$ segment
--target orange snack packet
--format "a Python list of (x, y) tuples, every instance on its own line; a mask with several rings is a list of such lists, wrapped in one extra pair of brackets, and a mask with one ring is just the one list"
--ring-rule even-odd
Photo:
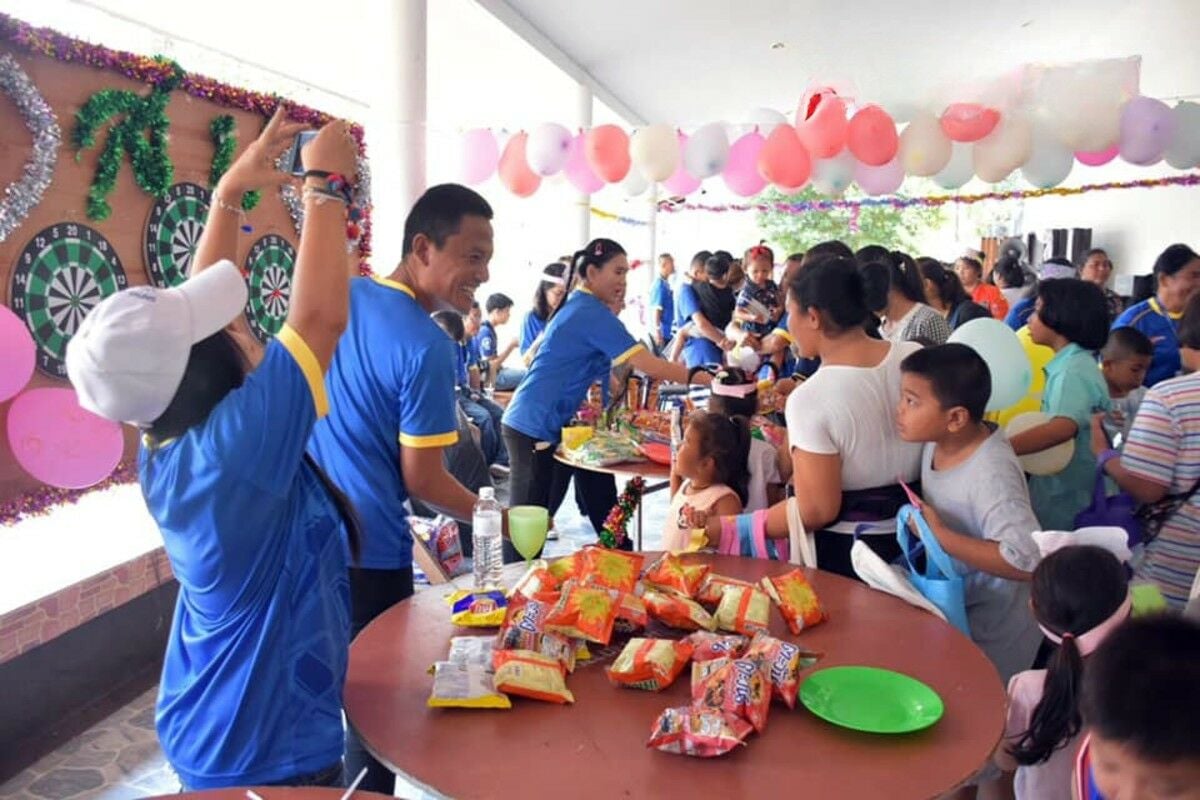
[(827, 616), (815, 592), (801, 569), (795, 569), (783, 575), (763, 578), (759, 583), (778, 605), (782, 615), (792, 633), (796, 634), (825, 620)]
[(570, 555), (559, 558), (549, 563), (547, 569), (551, 576), (561, 583), (578, 576), (581, 564), (581, 552), (577, 552)]
[(559, 704), (575, 702), (572, 693), (566, 688), (563, 667), (558, 661), (535, 652), (524, 650), (499, 650), (494, 653), (494, 672), (493, 681), (496, 689), (501, 692)]
[(732, 587), (751, 587), (751, 583), (715, 574), (708, 574), (697, 592), (695, 599), (702, 604), (714, 606), (718, 605), (726, 589)]
[(545, 630), (605, 645), (610, 641), (617, 613), (617, 602), (609, 591), (603, 588), (582, 586), (569, 580), (563, 587), (558, 603), (550, 610), (544, 626)]
[(683, 640), (632, 638), (605, 673), (614, 685), (651, 691), (659, 691), (671, 685), (686, 666), (692, 651), (691, 645)]
[(799, 686), (799, 674), (801, 670), (811, 666), (820, 659), (822, 654), (805, 650), (794, 644), (760, 633), (754, 637), (745, 655), (746, 659), (756, 662), (769, 677), (772, 685), (772, 696), (783, 701), (790, 708), (794, 708)]
[(708, 679), (714, 674), (729, 664), (733, 660), (729, 658), (717, 658), (706, 661), (693, 661), (691, 669), (691, 694), (693, 702), (699, 702), (703, 698), (705, 685)]
[(697, 687), (693, 687), (694, 705), (718, 711), (747, 720), (759, 733), (765, 729), (772, 695), (771, 683), (755, 660), (739, 659), (730, 662), (712, 673)]
[(684, 565), (676, 555), (668, 552), (662, 555), (652, 563), (643, 576), (644, 582), (649, 586), (661, 591), (672, 592), (684, 597), (690, 598), (694, 596), (704, 578), (711, 569), (705, 564)]
[(630, 633), (645, 629), (649, 622), (649, 615), (642, 597), (632, 593), (616, 593), (618, 601), (616, 622), (613, 629), (625, 633)]
[(496, 644), (497, 649), (519, 649), (536, 650), (538, 641), (544, 629), (546, 618), (554, 604), (550, 601), (527, 598), (523, 595), (513, 595), (504, 620), (497, 635)]
[(693, 707), (680, 707), (665, 709), (655, 722), (647, 746), (666, 752), (699, 757), (713, 757), (722, 755), (739, 746), (752, 731), (752, 726), (744, 720), (726, 715), (718, 711)]
[(704, 608), (694, 601), (672, 594), (647, 589), (642, 599), (651, 616), (669, 626), (686, 630), (715, 630), (716, 621)]
[(540, 559), (533, 562), (531, 566), (512, 588), (510, 592), (510, 602), (517, 596), (533, 597), (557, 591), (560, 581), (550, 572), (546, 562)]
[(705, 631), (698, 631), (687, 637), (693, 648), (693, 653), (692, 657), (694, 662), (702, 662), (724, 658), (738, 658), (744, 653), (750, 642), (748, 637), (740, 635), (724, 635), (712, 633)]
[(637, 584), (645, 557), (639, 553), (634, 553), (594, 546), (589, 546), (580, 551), (578, 555), (580, 562), (579, 577), (584, 585), (608, 588), (629, 593), (633, 592)]
[(729, 587), (724, 592), (715, 614), (717, 626), (722, 629), (748, 635), (752, 635), (758, 632), (767, 632), (769, 628), (771, 601), (767, 594), (752, 587)]

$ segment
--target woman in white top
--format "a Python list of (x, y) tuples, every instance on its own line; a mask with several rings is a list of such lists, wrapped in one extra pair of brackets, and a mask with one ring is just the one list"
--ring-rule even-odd
[(866, 299), (869, 310), (881, 318), (880, 335), (892, 342), (915, 341), (927, 345), (940, 345), (946, 343), (951, 333), (950, 327), (943, 316), (927, 304), (921, 274), (914, 260), (906, 254), (897, 251), (889, 254), (887, 261), (879, 260), (862, 264), (861, 269), (866, 291)]

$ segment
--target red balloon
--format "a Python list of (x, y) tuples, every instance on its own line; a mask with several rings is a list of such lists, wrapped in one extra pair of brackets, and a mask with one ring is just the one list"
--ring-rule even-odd
[(621, 128), (615, 125), (608, 124), (598, 126), (589, 131), (585, 140), (585, 155), (588, 163), (599, 177), (610, 183), (617, 183), (624, 179), (628, 173), (631, 165), (631, 158), (629, 152), (629, 137)]
[(976, 103), (955, 103), (947, 106), (940, 119), (941, 128), (949, 139), (960, 142), (976, 142), (991, 133), (1000, 120), (1000, 113), (995, 109)]
[(898, 150), (899, 139), (894, 122), (890, 115), (879, 106), (869, 105), (859, 110), (849, 121), (847, 132), (847, 146), (858, 161), (870, 166), (881, 166), (890, 162), (895, 156)]
[(813, 158), (830, 158), (842, 151), (846, 144), (848, 125), (846, 117), (846, 104), (831, 88), (817, 88), (806, 93), (797, 112), (795, 129), (801, 141)]
[(498, 173), (501, 181), (512, 193), (519, 197), (529, 197), (537, 191), (542, 178), (529, 167), (526, 157), (526, 146), (528, 137), (525, 132), (520, 132), (510, 138), (506, 144), (498, 165)]
[(781, 188), (787, 190), (798, 189), (806, 183), (812, 171), (812, 161), (808, 151), (800, 139), (795, 128), (785, 123), (776, 127), (767, 138), (758, 155), (758, 169), (763, 178)]

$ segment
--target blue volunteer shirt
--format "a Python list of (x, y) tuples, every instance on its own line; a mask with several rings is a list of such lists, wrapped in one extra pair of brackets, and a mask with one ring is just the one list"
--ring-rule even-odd
[(611, 367), (625, 362), (643, 347), (628, 332), (616, 316), (588, 290), (580, 289), (573, 292), (547, 327), (544, 339), (525, 378), (518, 387), (503, 416), (504, 424), (536, 440), (557, 443), (560, 439), (561, 429), (578, 410), (597, 375), (607, 375)]
[(474, 337), (471, 337), (464, 344), (467, 366), (479, 369), (484, 365), (485, 360)]
[(546, 328), (546, 320), (538, 315), (535, 311), (529, 311), (525, 316), (523, 320), (522, 325), (519, 349), (522, 355), (526, 353), (536, 339)]
[(674, 297), (669, 282), (660, 276), (655, 278), (650, 291), (650, 309), (661, 309), (660, 333), (665, 341), (671, 337), (674, 321)]
[(1154, 350), (1151, 364), (1144, 380), (1144, 386), (1150, 387), (1162, 381), (1177, 376), (1182, 368), (1178, 335), (1179, 318), (1165, 313), (1155, 297), (1131, 306), (1121, 314), (1113, 324), (1113, 328), (1129, 326), (1137, 329), (1147, 336), (1153, 344)]
[(303, 460), (312, 425), (328, 408), (320, 365), (296, 331), (286, 326), (267, 346), (261, 364), (214, 408), (206, 420), (177, 439), (139, 453), (139, 478), (147, 507), (161, 530), (167, 554), (180, 587), (163, 666), (156, 716), (157, 733), (166, 756), (188, 789), (266, 784), (330, 767), (340, 760), (344, 744), (341, 711), (350, 632), (350, 600), (341, 518), (316, 473)]
[(466, 344), (456, 343), (456, 356), (455, 369), (456, 386), (461, 387), (469, 387), (468, 366), (475, 366), (469, 362), (468, 349)]
[(783, 338), (789, 345), (784, 351), (783, 365), (779, 373), (780, 378), (787, 377), (800, 376), (807, 378), (815, 374), (820, 365), (820, 359), (797, 356), (794, 349), (795, 341), (788, 329), (789, 312), (784, 311), (779, 321), (770, 333)]
[(498, 341), (496, 332), (494, 326), (488, 321), (484, 321), (481, 325), (479, 333), (472, 339), (484, 359), (498, 356)]
[(408, 524), (408, 495), (400, 462), (399, 446), (411, 448), (444, 447), (457, 442), (455, 386), (456, 345), (419, 305), (407, 285), (379, 278), (351, 281), (349, 326), (340, 340), (327, 380), (333, 412), (316, 426), (310, 444), (311, 452), (332, 480), (352, 501), (363, 525), (364, 541), (359, 566), (374, 569), (410, 568), (412, 547)]
[[(694, 326), (685, 341), (683, 351), (684, 362), (689, 369), (698, 366), (724, 363), (722, 350), (712, 341), (702, 336)], [(701, 311), (698, 299), (694, 289), (690, 284), (683, 284), (680, 289), (676, 304), (676, 313), (680, 327), (691, 324), (693, 315)]]

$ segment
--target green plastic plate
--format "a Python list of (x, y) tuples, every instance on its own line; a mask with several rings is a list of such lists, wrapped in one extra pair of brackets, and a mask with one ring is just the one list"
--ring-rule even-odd
[(935, 691), (927, 685), (909, 676), (889, 670), (862, 666), (844, 666), (824, 669), (811, 674), (800, 688), (801, 702), (815, 715), (836, 725), (865, 732), (891, 734), (909, 733), (930, 727), (940, 719), (945, 711), (943, 701)]

